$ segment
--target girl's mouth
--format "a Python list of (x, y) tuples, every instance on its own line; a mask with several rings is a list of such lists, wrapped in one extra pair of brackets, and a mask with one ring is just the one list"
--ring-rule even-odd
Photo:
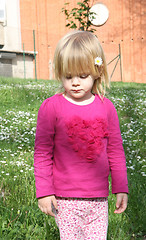
[(71, 90), (76, 93), (77, 93), (81, 91), (81, 89), (77, 90)]

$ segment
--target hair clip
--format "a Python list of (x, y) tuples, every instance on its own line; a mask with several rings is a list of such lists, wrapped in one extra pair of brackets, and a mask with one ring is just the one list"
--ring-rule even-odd
[(95, 65), (101, 66), (103, 62), (101, 57), (96, 57), (95, 60)]

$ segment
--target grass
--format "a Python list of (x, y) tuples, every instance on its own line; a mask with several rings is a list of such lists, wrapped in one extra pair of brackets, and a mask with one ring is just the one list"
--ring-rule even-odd
[[(59, 85), (55, 81), (31, 80), (0, 78), (0, 93), (1, 97), (0, 112), (0, 203), (0, 239), (5, 240), (13, 239), (20, 240), (28, 239), (35, 240), (59, 240), (59, 233), (53, 218), (45, 215), (37, 208), (37, 201), (35, 197), (35, 187), (33, 171), (33, 154), (35, 131), (37, 114), (39, 107), (44, 99), (53, 95)], [(145, 239), (145, 214), (144, 210), (145, 204), (145, 186), (144, 182), (145, 174), (144, 170), (145, 166), (144, 158), (145, 154), (144, 137), (144, 105), (145, 85), (133, 83), (112, 83), (111, 89), (108, 96), (113, 102), (118, 112), (127, 162), (129, 185), (129, 203), (126, 212), (120, 215), (115, 215), (113, 212), (115, 208), (115, 196), (110, 193), (109, 200), (109, 219), (108, 240), (124, 240)]]

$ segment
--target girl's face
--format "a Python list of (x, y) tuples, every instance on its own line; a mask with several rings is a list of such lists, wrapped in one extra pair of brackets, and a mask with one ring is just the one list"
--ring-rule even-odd
[(93, 95), (91, 91), (94, 83), (94, 80), (92, 76), (91, 75), (87, 75), (83, 74), (82, 75), (73, 77), (69, 75), (64, 78), (63, 78), (62, 82), (65, 90), (66, 97), (72, 100), (77, 102), (79, 101), (90, 100)]

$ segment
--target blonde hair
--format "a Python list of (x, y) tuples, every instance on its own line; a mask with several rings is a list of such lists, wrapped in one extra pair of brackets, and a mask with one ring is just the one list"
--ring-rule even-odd
[[(92, 76), (95, 81), (92, 90), (92, 92), (101, 95), (99, 96), (104, 96), (105, 94), (105, 90), (106, 86), (109, 87), (109, 79), (107, 70), (107, 66), (103, 50), (98, 39), (95, 35), (90, 32), (85, 31), (81, 31), (77, 30), (79, 31), (73, 31), (67, 34), (59, 41), (55, 51), (54, 58), (54, 67), (55, 75), (56, 79), (61, 81), (63, 77), (66, 77), (67, 75), (74, 76), (79, 76), (82, 74), (88, 74)], [(99, 56), (102, 60), (102, 65), (98, 66), (99, 65), (95, 65), (95, 58)]]

